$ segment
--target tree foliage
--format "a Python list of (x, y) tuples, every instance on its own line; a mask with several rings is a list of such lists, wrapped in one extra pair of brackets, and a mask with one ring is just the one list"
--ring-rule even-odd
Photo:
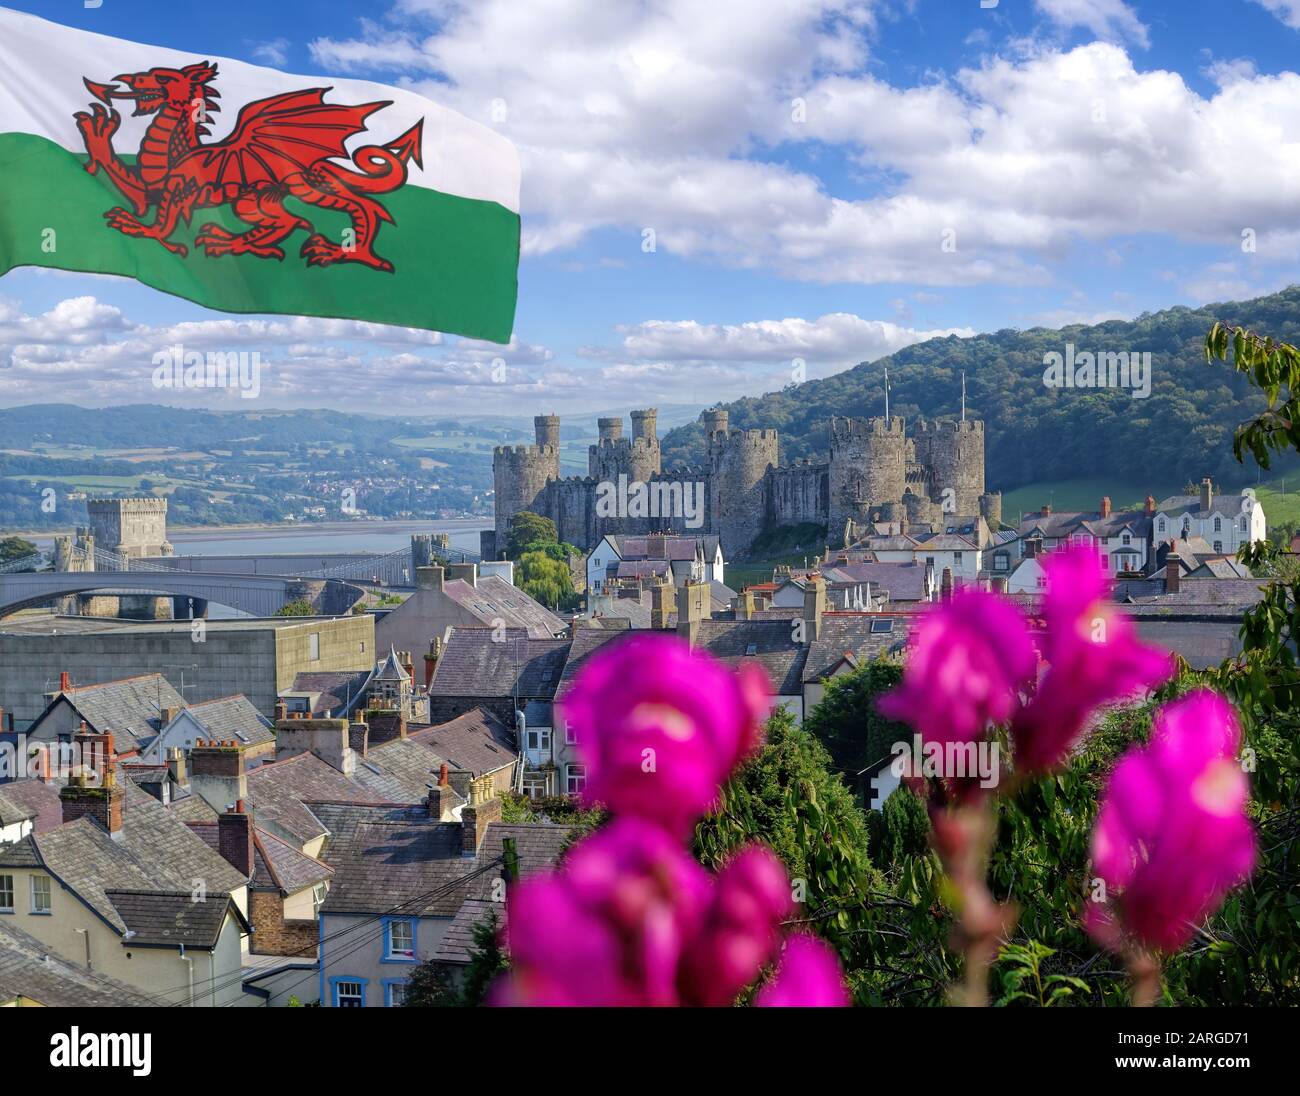
[(524, 553), (538, 546), (558, 544), (558, 533), (555, 523), (550, 518), (528, 511), (520, 511), (511, 518), (507, 536), (506, 552), (509, 559), (520, 560)]
[(912, 730), (904, 725), (884, 718), (876, 710), (876, 699), (902, 680), (902, 663), (881, 658), (867, 662), (828, 681), (821, 701), (807, 717), (804, 727), (826, 746), (835, 768), (850, 781), (856, 783), (856, 774), (889, 754), (893, 744), (900, 741), (911, 744)]

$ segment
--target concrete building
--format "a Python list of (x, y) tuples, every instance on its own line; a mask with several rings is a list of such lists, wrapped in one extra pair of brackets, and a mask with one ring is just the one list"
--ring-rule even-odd
[(1174, 496), (1164, 499), (1154, 509), (1152, 537), (1157, 544), (1174, 539), (1204, 538), (1215, 553), (1233, 554), (1245, 545), (1266, 539), (1267, 525), (1264, 512), (1251, 488), (1243, 489), (1239, 495), (1216, 495), (1210, 480), (1205, 478), (1197, 495)]
[(0, 623), (0, 707), (14, 716), (15, 729), (21, 731), (42, 713), (46, 694), (57, 687), (64, 671), (74, 688), (151, 673), (160, 673), (187, 702), (196, 703), (242, 693), (264, 715), (273, 716), (278, 693), (291, 688), (298, 672), (371, 670), (376, 660), (374, 619), (365, 614), (342, 617), (250, 618), (186, 622), (138, 622), (44, 615), (10, 617)]

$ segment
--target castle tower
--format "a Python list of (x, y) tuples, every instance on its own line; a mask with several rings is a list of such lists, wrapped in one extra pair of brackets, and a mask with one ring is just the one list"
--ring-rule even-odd
[(854, 419), (833, 417), (830, 426), (829, 499), (828, 534), (837, 540), (849, 521), (862, 525), (872, 519), (872, 506), (902, 500), (905, 492), (908, 450), (904, 421), (901, 417), (864, 419)]
[(167, 500), (163, 498), (142, 497), (132, 498), (92, 499), (86, 503), (90, 522), (89, 531), (100, 548), (128, 557), (169, 556), (173, 554), (173, 545), (167, 541), (166, 528)]
[(776, 430), (750, 430), (726, 432), (726, 414), (722, 413), (722, 428), (710, 431), (707, 416), (720, 414), (705, 412), (710, 473), (709, 494), (709, 529), (721, 538), (724, 552), (728, 558), (740, 558), (745, 554), (760, 531), (766, 510), (765, 488), (768, 468), (778, 466), (779, 436)]
[(990, 492), (981, 495), (979, 501), (980, 511), (991, 531), (996, 531), (1000, 528), (1002, 519), (1002, 497), (1001, 492)]
[(629, 476), (632, 481), (649, 483), (661, 470), (661, 458), (659, 440), (657, 436), (657, 408), (632, 410), (631, 415), (633, 429), (631, 443)]
[(917, 457), (930, 467), (931, 497), (945, 514), (972, 516), (982, 513), (980, 499), (985, 493), (984, 468), (984, 437), (982, 420), (932, 422), (919, 424), (917, 436)]
[(707, 439), (716, 433), (729, 433), (729, 413), (725, 410), (718, 409), (704, 411), (701, 417)]
[(607, 441), (615, 441), (623, 437), (623, 422), (621, 417), (603, 417), (598, 419), (598, 440), (602, 442)]
[(493, 473), (495, 500), (495, 550), (504, 549), (507, 539), (510, 522), (515, 514), (525, 510), (547, 515), (546, 489), (549, 482), (559, 478), (558, 448), (559, 421), (557, 416), (537, 416), (534, 421), (538, 445), (497, 446), (493, 452)]

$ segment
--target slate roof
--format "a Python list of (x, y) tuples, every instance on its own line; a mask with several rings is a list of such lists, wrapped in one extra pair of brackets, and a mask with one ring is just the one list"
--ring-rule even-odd
[(322, 913), (376, 913), (399, 907), (404, 915), (453, 918), (467, 898), (487, 898), (501, 871), (493, 863), (501, 858), (503, 838), (515, 839), (522, 877), (556, 862), (573, 828), (546, 823), (511, 824), (493, 823), (488, 826), (478, 857), (461, 855), (461, 823), (432, 821), (426, 814), (422, 819), (357, 818), (349, 836), (333, 835), (322, 856), (336, 870)]
[(696, 646), (733, 667), (747, 661), (758, 662), (767, 673), (777, 695), (793, 695), (801, 692), (801, 676), (808, 648), (794, 641), (793, 630), (789, 621), (744, 620), (732, 621), (705, 620), (701, 622), (697, 634)]
[(374, 670), (365, 670), (352, 672), (300, 672), (296, 674), (291, 688), (282, 692), (320, 693), (312, 709), (313, 716), (324, 716), (328, 711), (338, 717), (349, 714), (361, 704), (367, 694), (367, 685)]
[(146, 996), (134, 987), (65, 960), (48, 950), (46, 945), (9, 923), (0, 920), (0, 1004), (21, 996), (47, 1007), (85, 1008), (156, 1007), (164, 1002)]
[(0, 821), (7, 825), (30, 819), (35, 833), (47, 832), (62, 823), (62, 808), (59, 798), (59, 785), (32, 778), (24, 778), (0, 785)]
[(514, 734), (494, 715), (481, 708), (476, 708), (445, 723), (411, 732), (408, 738), (427, 747), (454, 768), (469, 771), (479, 776), (513, 764), (519, 759)]
[(649, 559), (690, 560), (695, 558), (697, 546), (702, 546), (706, 560), (712, 561), (718, 549), (719, 537), (715, 535), (667, 535), (660, 537), (610, 535), (607, 539), (613, 544), (620, 557), (625, 560)]
[(370, 748), (367, 757), (358, 759), (352, 778), (371, 793), (370, 798), (380, 801), (400, 803), (413, 803), (423, 801), (428, 793), (428, 785), (437, 782), (437, 774), (444, 759), (426, 745), (407, 737)]
[(207, 895), (204, 901), (195, 901), (191, 890), (174, 892), (117, 890), (106, 890), (105, 895), (131, 935), (131, 946), (184, 946), (207, 950), (215, 946), (229, 910), (234, 910), (239, 920), (243, 919), (229, 894)]
[(208, 733), (205, 737), (221, 740), (234, 740), (244, 745), (263, 745), (274, 742), (273, 724), (263, 716), (248, 698), (241, 693), (200, 703), (190, 704), (189, 712), (198, 719)]
[(162, 675), (154, 673), (93, 685), (76, 687), (56, 697), (46, 711), (61, 699), (66, 699), (90, 729), (101, 733), (110, 732), (115, 736), (115, 747), (119, 752), (134, 749), (156, 736), (160, 728), (160, 708), (187, 708), (185, 700)]
[(609, 643), (627, 639), (634, 634), (634, 630), (624, 629), (615, 630), (582, 627), (577, 629), (568, 651), (556, 693), (557, 698), (562, 697), (571, 686), (574, 678), (592, 654)]
[(531, 638), (520, 628), (505, 629), (452, 627), (435, 670), (429, 691), (431, 696), (505, 697), (510, 696), (549, 698), (554, 696), (570, 643), (569, 639)]
[(505, 903), (478, 898), (468, 898), (463, 903), (446, 929), (432, 957), (437, 962), (465, 964), (471, 961), (475, 949), (474, 930), (479, 924), (486, 922), (495, 911), (497, 919), (498, 931), (503, 931), (507, 923), (507, 908)]
[(1136, 596), (1131, 595), (1125, 607), (1127, 612), (1215, 609), (1246, 610), (1262, 600), (1265, 581), (1257, 578), (1192, 578), (1183, 576), (1178, 592)]
[(1138, 540), (1149, 540), (1152, 525), (1152, 516), (1140, 511), (1114, 511), (1104, 519), (1099, 511), (1055, 511), (1050, 514), (1025, 514), (1019, 525), (1016, 535), (1023, 537), (1037, 532), (1048, 538), (1066, 538), (1072, 534), (1087, 534), (1098, 537), (1117, 537), (1127, 530)]
[(204, 880), (210, 901), (216, 901), (247, 882), (232, 866), (157, 801), (126, 779), (121, 782), (125, 792), (123, 831), (116, 839), (86, 816), (23, 840), (37, 861), (74, 892), (119, 933), (126, 932), (129, 924), (108, 892), (183, 893), (188, 901), (196, 878)]
[(301, 845), (326, 834), (326, 828), (306, 804), (306, 800), (325, 800), (368, 803), (385, 803), (388, 799), (347, 776), (313, 754), (304, 752), (285, 759), (265, 764), (247, 773), (247, 788), (254, 815), (263, 826), (270, 824), (283, 830)]
[(474, 586), (460, 578), (444, 583), (443, 592), (462, 609), (472, 614), (486, 625), (492, 626), (498, 621), (504, 621), (506, 626), (524, 628), (532, 637), (541, 638), (553, 636), (565, 630), (565, 621), (547, 609), (523, 591), (497, 575), (480, 575)]
[(1249, 567), (1234, 558), (1220, 557), (1208, 559), (1202, 562), (1188, 577), (1193, 579), (1208, 577), (1228, 579), (1233, 578), (1251, 578)]
[(913, 561), (903, 562), (866, 562), (839, 564), (828, 564), (821, 569), (821, 574), (828, 584), (835, 585), (845, 583), (870, 583), (872, 594), (886, 593), (891, 601), (920, 601), (926, 598), (925, 580), (926, 568), (924, 563)]
[(325, 863), (307, 855), (288, 843), (262, 829), (254, 827), (255, 869), (251, 887), (255, 889), (277, 889), (284, 895), (293, 894), (327, 880), (332, 876), (332, 869)]

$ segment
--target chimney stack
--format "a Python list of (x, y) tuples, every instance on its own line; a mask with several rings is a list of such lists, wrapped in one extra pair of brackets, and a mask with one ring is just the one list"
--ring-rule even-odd
[(748, 589), (743, 591), (738, 595), (736, 603), (736, 619), (741, 620), (749, 620), (753, 618), (755, 613), (755, 600), (753, 591)]
[(416, 584), (418, 590), (434, 590), (439, 592), (443, 591), (445, 582), (445, 572), (443, 567), (438, 565), (416, 567)]
[(954, 590), (954, 586), (952, 570), (948, 567), (944, 567), (942, 572), (941, 579), (940, 596), (942, 601), (946, 602), (952, 599)]
[(448, 581), (462, 580), (472, 587), (477, 587), (477, 564), (471, 562), (451, 564), (446, 568), (446, 577)]
[(71, 690), (70, 675), (68, 671), (63, 671), (60, 673), (59, 690), (62, 694)]
[(184, 752), (178, 747), (169, 747), (167, 753), (167, 763), (172, 783), (178, 787), (185, 787), (189, 785), (189, 780)]
[(252, 877), (254, 865), (254, 848), (252, 819), (245, 809), (245, 801), (241, 799), (218, 816), (218, 850), (221, 856), (246, 878)]
[(300, 718), (281, 721), (276, 726), (276, 759), (280, 760), (302, 752), (310, 752), (345, 775), (350, 775), (355, 771), (356, 755), (349, 745), (349, 723), (347, 719), (324, 718), (318, 719)]
[(287, 703), (281, 700), (277, 700), (274, 709), (274, 717), (276, 721), (282, 720), (288, 718)]
[(190, 751), (190, 783), (192, 790), (219, 814), (223, 814), (229, 806), (247, 798), (247, 784), (242, 751), (233, 741), (224, 742), (198, 739)]
[(472, 857), (479, 854), (488, 827), (492, 822), (501, 822), (502, 804), (499, 796), (475, 804), (462, 807), (461, 815), (462, 837), (462, 857)]
[(650, 628), (660, 630), (665, 630), (669, 628), (673, 596), (673, 587), (670, 581), (665, 581), (651, 587), (651, 607)]
[(88, 816), (103, 828), (115, 839), (120, 839), (123, 823), (124, 791), (115, 781), (113, 734), (83, 732), (75, 735), (74, 744), (81, 750), (81, 757), (67, 784), (59, 792), (63, 824)]
[(425, 672), (425, 687), (426, 691), (430, 688), (437, 664), (441, 656), (442, 650), (441, 639), (436, 637), (431, 640), (428, 653), (424, 654)]
[(1180, 591), (1181, 585), (1181, 558), (1177, 552), (1171, 551), (1166, 555), (1165, 564), (1165, 593), (1176, 593)]
[(1041, 514), (1044, 516), (1050, 516), (1052, 513), (1052, 505), (1050, 503), (1042, 505)]
[(826, 610), (826, 586), (819, 574), (811, 574), (805, 581), (802, 617), (804, 623), (806, 643), (819, 639), (823, 616)]
[(1148, 494), (1146, 497), (1144, 507), (1144, 511), (1147, 516), (1151, 516), (1155, 514), (1156, 510), (1156, 503), (1152, 495)]
[(1102, 496), (1101, 503), (1100, 516), (1103, 518), (1110, 518), (1112, 510), (1112, 504), (1109, 496)]
[(703, 583), (688, 583), (677, 588), (677, 635), (694, 646), (701, 621), (711, 616), (710, 586)]
[(1200, 507), (1203, 512), (1210, 512), (1213, 500), (1213, 492), (1211, 479), (1208, 476), (1202, 479), (1200, 490)]

